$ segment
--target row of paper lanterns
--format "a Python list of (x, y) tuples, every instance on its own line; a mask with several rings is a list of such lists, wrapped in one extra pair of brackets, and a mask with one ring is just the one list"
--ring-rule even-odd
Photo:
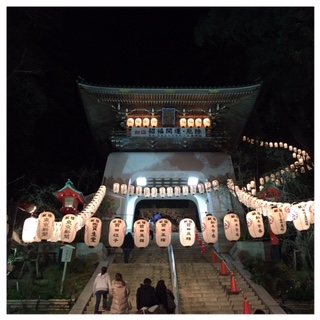
[[(230, 192), (235, 196), (237, 196), (238, 200), (242, 203), (247, 207), (254, 210), (256, 213), (264, 216), (268, 216), (269, 220), (273, 220), (280, 221), (286, 223), (286, 221), (292, 221), (296, 229), (300, 231), (309, 229), (311, 224), (314, 224), (315, 204), (314, 200), (304, 201), (299, 202), (290, 204), (292, 203), (273, 202), (260, 199), (251, 194), (250, 194), (236, 186), (235, 187), (232, 179), (228, 179), (227, 186)], [(278, 233), (272, 231), (276, 234), (280, 234)]]
[[(134, 118), (131, 117), (127, 119), (127, 127), (131, 128), (134, 127), (157, 127), (158, 125), (158, 121), (156, 117), (148, 118), (149, 117), (141, 118), (140, 117)], [(181, 118), (179, 122), (180, 122), (180, 126), (181, 128), (185, 128), (187, 127), (192, 128), (194, 127), (199, 128), (203, 127), (205, 128), (209, 128), (211, 124), (211, 120), (208, 118), (195, 118), (197, 119), (191, 118)]]
[[(292, 157), (297, 160), (289, 166), (285, 168), (274, 174), (271, 174), (264, 177), (259, 178), (259, 191), (262, 191), (266, 182), (267, 184), (269, 180), (273, 181), (278, 187), (286, 183), (286, 177), (290, 174), (289, 176), (294, 178), (297, 172), (305, 173), (305, 166), (309, 170), (314, 169), (308, 164), (311, 162), (311, 158), (306, 151), (293, 146), (286, 143), (280, 142), (266, 142), (258, 140), (243, 136), (243, 141), (247, 142), (251, 144), (263, 147), (263, 146), (276, 149), (279, 148), (287, 149), (288, 151), (292, 152)], [(246, 185), (248, 186), (242, 188), (246, 191), (251, 193), (252, 195), (256, 195), (256, 187), (252, 185), (252, 181)]]
[(159, 195), (163, 198), (167, 196), (170, 197), (174, 196), (178, 197), (181, 195), (188, 196), (189, 192), (194, 195), (198, 192), (200, 193), (211, 192), (211, 190), (218, 190), (220, 185), (217, 179), (211, 182), (207, 181), (204, 183), (200, 183), (196, 185), (187, 186), (187, 185), (180, 187), (181, 186), (170, 187), (172, 186), (166, 187), (159, 187), (161, 188), (153, 187), (146, 187), (138, 186), (136, 187), (132, 185), (128, 187), (126, 184), (122, 184), (116, 183), (113, 184), (113, 191), (116, 195), (120, 192), (122, 195), (126, 195), (128, 193), (130, 197), (135, 194), (139, 197), (143, 195), (147, 198), (151, 197), (155, 198)]
[(93, 216), (99, 207), (106, 193), (106, 186), (101, 186), (88, 205), (77, 215), (70, 214), (64, 215), (62, 221), (55, 221), (55, 215), (50, 212), (43, 212), (36, 218), (32, 216), (26, 219), (23, 226), (22, 236), (22, 240), (26, 243), (45, 241), (54, 242), (60, 241), (68, 243), (73, 242), (78, 231), (84, 227), (85, 227), (85, 242), (88, 246), (92, 246), (97, 240), (99, 244), (100, 236), (98, 240), (97, 234), (100, 234), (102, 225), (101, 220)]

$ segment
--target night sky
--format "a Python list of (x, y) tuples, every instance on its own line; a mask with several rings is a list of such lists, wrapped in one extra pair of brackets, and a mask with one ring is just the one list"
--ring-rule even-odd
[[(215, 50), (206, 45), (200, 48), (195, 41), (195, 26), (208, 15), (209, 7), (49, 7), (43, 8), (31, 7), (10, 7), (6, 9), (7, 26), (7, 128), (7, 185), (16, 186), (27, 177), (43, 184), (55, 183), (62, 187), (73, 171), (85, 166), (101, 170), (98, 180), (101, 179), (107, 156), (99, 156), (95, 149), (76, 84), (79, 76), (91, 84), (117, 86), (202, 87), (242, 85), (264, 80), (264, 74), (246, 74), (251, 59), (246, 58), (244, 51), (228, 43), (213, 43)], [(275, 128), (264, 129), (272, 133), (279, 130), (289, 137), (288, 130), (281, 128), (277, 124)], [(217, 32), (223, 32), (223, 25), (217, 28)], [(313, 82), (305, 84), (313, 88)], [(239, 56), (239, 61), (235, 61), (234, 56)]]

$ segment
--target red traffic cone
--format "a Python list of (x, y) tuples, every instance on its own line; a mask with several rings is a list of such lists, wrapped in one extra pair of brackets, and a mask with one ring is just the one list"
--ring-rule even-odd
[(238, 288), (237, 287), (236, 281), (234, 275), (233, 271), (232, 273), (231, 271), (231, 280), (230, 293), (233, 294), (238, 294), (239, 292)]
[(202, 253), (206, 253), (207, 252), (205, 244), (202, 244), (201, 254)]
[(217, 262), (217, 258), (214, 249), (212, 252), (212, 263), (216, 263)]
[(249, 303), (247, 300), (247, 296), (245, 294), (244, 296), (244, 300), (245, 298), (244, 303), (244, 314), (251, 314), (251, 311)]
[(221, 275), (223, 276), (227, 276), (228, 274), (226, 268), (226, 266), (223, 260), (222, 259), (221, 266)]

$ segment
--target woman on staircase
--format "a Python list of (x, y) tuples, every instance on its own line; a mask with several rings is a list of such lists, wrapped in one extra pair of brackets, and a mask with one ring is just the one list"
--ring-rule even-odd
[(121, 273), (117, 273), (115, 274), (115, 278), (116, 279), (112, 280), (111, 287), (110, 295), (112, 296), (112, 302), (110, 310), (110, 314), (129, 314), (129, 310), (132, 308), (131, 304), (129, 300), (130, 290), (130, 288), (127, 282), (122, 278), (122, 274)]
[(176, 306), (174, 300), (175, 299), (173, 294), (170, 289), (166, 288), (165, 281), (161, 279), (158, 282), (155, 289), (156, 293), (159, 303), (163, 308), (159, 308), (166, 311), (162, 313), (173, 314), (175, 311)]

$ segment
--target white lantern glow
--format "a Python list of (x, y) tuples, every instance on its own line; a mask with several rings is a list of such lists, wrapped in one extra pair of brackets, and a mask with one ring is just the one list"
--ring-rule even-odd
[(74, 241), (78, 228), (77, 223), (78, 225), (78, 220), (75, 215), (71, 214), (68, 214), (64, 216), (62, 220), (61, 237), (61, 241), (64, 242), (70, 243)]
[(86, 222), (84, 240), (87, 246), (90, 248), (96, 247), (99, 244), (101, 236), (102, 222), (99, 218), (95, 217), (92, 217)]
[(203, 121), (203, 125), (205, 128), (209, 128), (211, 124), (211, 122), (209, 118), (204, 118)]
[(173, 195), (173, 188), (171, 187), (167, 187), (167, 194), (170, 199)]
[(158, 192), (156, 187), (152, 187), (151, 190), (151, 194), (152, 198), (156, 198), (157, 196), (157, 194)]
[(183, 195), (186, 196), (187, 196), (189, 192), (189, 190), (188, 186), (184, 186), (182, 187)]
[(174, 188), (174, 192), (176, 197), (179, 197), (181, 193), (181, 189), (180, 186), (175, 186)]
[(149, 127), (150, 121), (150, 119), (148, 118), (143, 118), (143, 126), (145, 127)]
[(126, 184), (122, 184), (121, 187), (121, 191), (122, 195), (126, 195), (127, 193), (127, 185)]
[(223, 219), (225, 235), (228, 240), (231, 241), (237, 241), (239, 240), (241, 235), (240, 222), (238, 215), (234, 213), (229, 213), (225, 215)]
[(200, 128), (202, 125), (202, 119), (200, 118), (196, 118), (195, 122), (195, 126), (198, 128)]
[(246, 219), (248, 230), (252, 238), (260, 238), (264, 236), (265, 229), (264, 228), (263, 218), (262, 213), (260, 213), (256, 211), (251, 211), (246, 214)]
[(192, 118), (188, 118), (187, 123), (188, 121), (188, 127), (190, 128), (194, 127), (194, 119)]
[(181, 245), (182, 245), (185, 247), (190, 247), (194, 244), (195, 240), (195, 235), (196, 229), (195, 224), (193, 220), (188, 218), (184, 218), (186, 219), (182, 219), (179, 224), (179, 237)]
[(148, 221), (143, 219), (138, 219), (140, 220), (135, 221), (134, 226), (134, 242), (136, 247), (139, 248), (145, 248), (148, 246), (150, 237), (149, 234), (149, 223)]
[(142, 187), (141, 186), (137, 186), (136, 189), (136, 194), (139, 198), (142, 194)]
[(208, 215), (204, 217), (202, 221), (202, 234), (204, 241), (208, 244), (213, 244), (217, 242), (218, 240), (218, 221), (216, 217), (209, 215)]
[(115, 194), (119, 193), (120, 186), (119, 183), (114, 183), (113, 186), (113, 191)]
[(134, 125), (134, 119), (132, 118), (128, 118), (127, 121), (127, 127), (132, 128)]
[(135, 126), (137, 127), (141, 127), (142, 123), (142, 119), (140, 118), (136, 118), (135, 121)]
[(157, 118), (151, 118), (151, 126), (153, 127), (157, 127), (158, 122)]
[(162, 197), (163, 199), (166, 195), (166, 192), (165, 187), (160, 187), (159, 191), (161, 199)]
[(38, 217), (38, 224), (37, 237), (42, 240), (47, 240), (52, 237), (54, 230), (55, 215), (53, 213), (49, 212), (42, 212)]
[(135, 191), (135, 188), (132, 184), (129, 188), (129, 196), (133, 196), (133, 195)]
[(149, 187), (145, 187), (144, 190), (144, 196), (147, 198), (151, 197), (150, 196), (150, 188)]
[(28, 243), (30, 243), (35, 242), (36, 236), (37, 238), (38, 219), (37, 219), (33, 217), (29, 217), (24, 221), (22, 233), (22, 238), (23, 242)]
[(280, 235), (286, 233), (287, 229), (286, 222), (286, 217), (282, 209), (283, 208), (272, 207), (268, 209), (267, 213), (270, 227), (272, 231), (275, 235)]
[(123, 220), (119, 218), (115, 218), (110, 221), (109, 230), (109, 235), (108, 239), (110, 247), (120, 248), (124, 242), (124, 238), (126, 234), (126, 222)]
[(159, 247), (164, 248), (168, 247), (171, 243), (172, 233), (172, 225), (171, 221), (165, 218), (162, 218), (158, 220), (155, 226), (155, 228), (156, 242)]
[(187, 122), (186, 118), (181, 118), (180, 121), (180, 126), (181, 128), (185, 128), (187, 123)]

